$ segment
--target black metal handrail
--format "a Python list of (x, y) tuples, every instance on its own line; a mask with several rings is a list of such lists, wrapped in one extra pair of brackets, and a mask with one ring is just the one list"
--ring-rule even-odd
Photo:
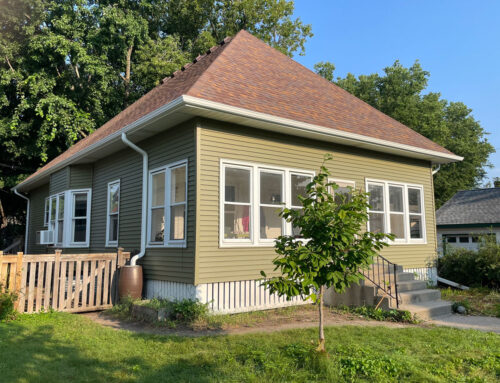
[[(399, 308), (399, 300), (397, 287), (397, 265), (391, 262), (382, 256), (378, 255), (375, 258), (369, 270), (361, 270), (361, 272), (367, 280), (383, 291), (390, 301), (390, 307), (393, 307), (393, 300), (396, 304), (396, 308)], [(392, 277), (390, 276), (392, 271)]]

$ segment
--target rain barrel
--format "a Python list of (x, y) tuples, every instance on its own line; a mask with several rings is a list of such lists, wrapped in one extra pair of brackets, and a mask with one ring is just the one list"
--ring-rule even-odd
[(142, 266), (136, 265), (133, 266), (129, 265), (125, 265), (120, 268), (119, 276), (118, 291), (120, 299), (129, 296), (134, 299), (138, 299), (142, 298), (143, 280), (143, 271)]

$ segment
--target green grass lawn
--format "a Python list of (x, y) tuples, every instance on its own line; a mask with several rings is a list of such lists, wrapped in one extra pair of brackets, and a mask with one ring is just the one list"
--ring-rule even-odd
[(500, 377), (500, 335), (444, 328), (427, 328), (415, 327), (396, 329), (380, 327), (359, 327), (347, 326), (326, 328), (326, 335), (329, 358), (311, 357), (311, 341), (317, 337), (315, 329), (297, 330), (267, 334), (257, 334), (187, 338), (139, 334), (102, 327), (82, 316), (60, 313), (21, 316), (19, 320), (0, 324), (0, 379), (1, 383), (18, 382), (130, 382), (134, 381), (155, 382), (340, 382), (346, 381), (393, 382), (497, 382)]

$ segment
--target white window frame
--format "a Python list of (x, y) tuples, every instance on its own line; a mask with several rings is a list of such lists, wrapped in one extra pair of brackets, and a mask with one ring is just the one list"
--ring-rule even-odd
[[(285, 193), (286, 188), (285, 186), (287, 181), (285, 177), (285, 172), (282, 170), (271, 169), (260, 167), (258, 169), (257, 183), (258, 181), (257, 189), (258, 191), (256, 196), (258, 200), (257, 206), (258, 210), (258, 218), (257, 223), (258, 229), (256, 235), (258, 238), (258, 242), (263, 244), (267, 243), (274, 244), (277, 239), (269, 238), (261, 238), (260, 221), (261, 216), (260, 209), (262, 207), (267, 207), (274, 208), (278, 210), (283, 208), (283, 204), (286, 200)], [(281, 185), (281, 191), (282, 201), (280, 205), (277, 205), (262, 203), (260, 190), (261, 188), (261, 184), (260, 182), (262, 173), (276, 174), (280, 175), (282, 180)], [(285, 221), (281, 218), (281, 228), (282, 236), (285, 232)]]
[(55, 195), (56, 207), (56, 209), (54, 227), (54, 242), (56, 246), (63, 246), (64, 244), (64, 240), (66, 236), (66, 235), (63, 229), (62, 236), (64, 238), (58, 238), (59, 228), (59, 221), (60, 221), (59, 217), (60, 201), (61, 197), (64, 197), (64, 215), (62, 220), (65, 227), (64, 222), (66, 222), (66, 193), (65, 192)]
[[(148, 195), (148, 211), (147, 228), (148, 248), (187, 248), (187, 240), (188, 202), (188, 189), (189, 185), (188, 174), (188, 160), (184, 159), (156, 168), (150, 170), (148, 181), (150, 185)], [(153, 175), (161, 172), (165, 172), (165, 192), (163, 210), (164, 208), (164, 218), (165, 222), (163, 242), (151, 242), (152, 216), (151, 212), (153, 208), (159, 208), (162, 206), (152, 206), (152, 184)], [(184, 166), (186, 173), (185, 202), (172, 204), (170, 199), (171, 195), (172, 169)], [(178, 240), (170, 239), (171, 206), (181, 205), (185, 204), (184, 235), (184, 239)]]
[[(314, 171), (284, 167), (258, 163), (227, 159), (220, 159), (219, 188), (220, 192), (219, 207), (219, 248), (244, 247), (273, 247), (275, 243), (276, 239), (260, 239), (260, 171), (277, 173), (281, 172), (284, 176), (284, 181), (282, 186), (284, 188), (282, 208), (291, 208), (291, 174), (302, 175), (313, 178), (316, 175)], [(250, 239), (224, 239), (224, 219), (225, 191), (225, 170), (227, 167), (236, 168), (250, 169)], [(292, 235), (292, 225), (288, 222), (283, 222), (283, 235)], [(246, 203), (233, 203), (241, 205)], [(276, 205), (277, 209), (280, 208)]]
[[(74, 189), (66, 192), (65, 201), (65, 231), (66, 247), (81, 248), (89, 247), (90, 241), (90, 234), (91, 212), (91, 189)], [(73, 242), (74, 226), (74, 221), (77, 219), (82, 219), (82, 217), (74, 217), (75, 199), (75, 194), (87, 194), (87, 210), (85, 218), (86, 220), (86, 240), (81, 242)]]
[(51, 196), (47, 197), (46, 197), (44, 201), (44, 226), (47, 227), (49, 226), (50, 216), (51, 200)]
[[(119, 179), (109, 182), (107, 185), (107, 198), (106, 196), (107, 204), (106, 227), (106, 232), (105, 247), (118, 247), (119, 232), (120, 214), (121, 192), (121, 180)], [(118, 185), (118, 210), (115, 214), (110, 212), (110, 188), (115, 185)], [(117, 234), (117, 241), (110, 241), (109, 239), (110, 229), (111, 215), (115, 215), (118, 217)]]
[[(385, 232), (390, 232), (390, 209), (389, 186), (403, 187), (403, 199), (404, 221), (404, 226), (405, 238), (388, 241), (391, 245), (402, 245), (427, 244), (426, 229), (425, 203), (424, 198), (424, 185), (395, 181), (365, 178), (365, 189), (368, 193), (368, 184), (377, 184), (383, 186), (384, 194), (384, 211), (374, 211), (369, 209), (368, 212), (384, 213), (384, 227)], [(408, 189), (420, 189), (421, 213), (409, 213)], [(422, 238), (410, 238), (410, 227), (409, 216), (411, 215), (420, 215), (422, 218)], [(370, 225), (368, 220), (367, 225), (367, 230), (370, 231)]]

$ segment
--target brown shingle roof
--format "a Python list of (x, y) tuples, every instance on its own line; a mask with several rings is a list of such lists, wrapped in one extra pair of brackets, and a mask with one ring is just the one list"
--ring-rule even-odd
[(267, 114), (384, 140), (448, 154), (452, 153), (409, 128), (386, 115), (304, 67), (245, 31), (240, 31), (235, 37), (225, 39), (222, 43), (165, 79), (156, 87), (87, 137), (74, 145), (30, 176), (28, 180), (42, 173), (86, 148), (151, 112), (183, 95), (187, 95)]

